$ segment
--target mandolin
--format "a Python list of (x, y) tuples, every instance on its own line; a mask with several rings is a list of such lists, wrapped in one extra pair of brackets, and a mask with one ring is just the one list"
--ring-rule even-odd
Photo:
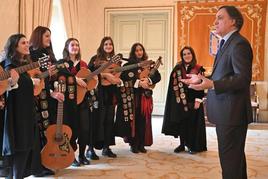
[[(13, 69), (15, 70), (20, 74), (33, 69), (37, 68), (42, 67), (46, 68), (48, 66), (49, 60), (49, 56), (45, 55), (44, 57), (40, 58), (39, 58), (37, 62), (35, 62), (25, 65), (15, 68)], [(0, 69), (0, 95), (4, 93), (8, 87), (8, 78), (10, 78), (10, 71), (5, 71), (1, 66)]]
[[(147, 68), (142, 71), (139, 76), (139, 77), (142, 81), (143, 78), (151, 78), (153, 76), (160, 66), (161, 65), (163, 65), (162, 58), (160, 55), (159, 57), (156, 61), (153, 67), (154, 68)], [(151, 86), (150, 84), (149, 89), (153, 89), (155, 86), (155, 84), (152, 85)]]
[(92, 72), (89, 69), (83, 68), (82, 67), (76, 75), (76, 77), (82, 78), (86, 83), (87, 85), (87, 87), (85, 88), (78, 85), (77, 86), (77, 104), (79, 104), (82, 102), (87, 91), (89, 91), (93, 89), (97, 86), (98, 82), (98, 80), (93, 77), (96, 76), (102, 72), (108, 67), (114, 63), (115, 63), (122, 59), (122, 54), (118, 54), (111, 57), (111, 59), (107, 62), (102, 64), (99, 68)]
[[(72, 131), (70, 127), (66, 125), (63, 124), (63, 112), (64, 102), (62, 102), (58, 101), (57, 114), (57, 120), (56, 124), (52, 125), (49, 126), (46, 131), (47, 144), (44, 147), (41, 152), (41, 160), (43, 165), (47, 168), (54, 170), (62, 169), (66, 168), (71, 165), (74, 160), (75, 157), (74, 152), (70, 144), (70, 139), (72, 135)], [(66, 89), (65, 81), (64, 80), (66, 79), (59, 79), (58, 90), (60, 92), (64, 93)]]

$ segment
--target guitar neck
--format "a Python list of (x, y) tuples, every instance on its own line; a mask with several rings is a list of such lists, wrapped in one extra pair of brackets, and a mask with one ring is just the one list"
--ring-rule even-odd
[(161, 58), (159, 58), (156, 63), (154, 67), (150, 72), (149, 77), (150, 78), (154, 75), (160, 66), (161, 64)]
[(56, 131), (56, 138), (59, 137), (63, 136), (62, 135), (62, 131), (63, 117), (63, 106), (64, 106), (63, 102), (58, 102), (57, 112), (57, 116)]
[(113, 70), (115, 72), (121, 72), (133, 69), (140, 67), (140, 63), (136, 63), (138, 64), (133, 64), (121, 67), (118, 67)]
[[(20, 74), (33, 69), (40, 67), (40, 66), (39, 62), (35, 62), (31, 63), (27, 65), (24, 65), (13, 69), (15, 70)], [(5, 80), (9, 78), (10, 76), (10, 71), (5, 71), (1, 73), (0, 74), (0, 80)]]
[[(50, 76), (48, 69), (47, 71), (43, 72), (40, 74), (38, 76), (39, 79), (43, 79), (48, 77), (49, 76)], [(54, 70), (52, 75), (58, 73), (59, 71), (60, 70), (56, 69)]]
[(111, 65), (113, 62), (110, 61), (102, 65), (97, 69), (88, 75), (85, 79), (87, 81), (93, 78), (94, 76), (99, 74), (104, 71), (107, 67)]

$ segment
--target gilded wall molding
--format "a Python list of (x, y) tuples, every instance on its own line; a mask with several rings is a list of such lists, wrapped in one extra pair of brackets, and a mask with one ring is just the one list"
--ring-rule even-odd
[[(248, 39), (251, 43), (254, 52), (253, 71), (253, 80), (262, 80), (264, 75), (263, 76), (264, 71), (263, 67), (264, 61), (264, 45), (265, 33), (262, 33), (262, 29), (265, 28), (265, 24), (266, 6), (255, 1), (254, 3), (250, 2), (236, 3), (235, 6), (239, 8), (245, 17), (253, 24), (250, 35), (250, 39)], [(225, 4), (221, 3), (194, 3), (196, 4), (190, 3), (182, 3), (178, 2), (178, 17), (179, 15), (178, 24), (178, 32), (179, 30), (178, 39), (178, 48), (180, 49), (184, 46), (189, 44), (189, 25), (191, 21), (196, 16), (202, 14), (210, 14), (215, 16), (217, 9), (221, 6)], [(207, 26), (213, 26), (211, 24)]]

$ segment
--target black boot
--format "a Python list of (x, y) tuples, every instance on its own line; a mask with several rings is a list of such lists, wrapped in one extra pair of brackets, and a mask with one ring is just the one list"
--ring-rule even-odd
[(90, 161), (83, 155), (79, 155), (78, 159), (80, 164), (87, 165), (91, 164), (90, 163)]
[(136, 145), (130, 145), (130, 151), (133, 153), (139, 153), (139, 151)]
[(91, 159), (92, 160), (99, 160), (99, 157), (95, 152), (93, 148), (89, 148), (86, 153), (86, 157)]
[(175, 154), (176, 153), (179, 153), (183, 151), (185, 151), (185, 142), (183, 138), (183, 137), (180, 136), (180, 145), (174, 149)]
[(111, 149), (109, 147), (107, 148), (103, 148), (102, 153), (103, 156), (111, 157), (112, 158), (116, 158), (117, 156), (117, 155), (113, 153)]
[(71, 166), (76, 167), (77, 167), (81, 166), (80, 162), (75, 159), (74, 158), (73, 164), (72, 162)]
[(147, 151), (144, 147), (144, 145), (140, 145), (138, 149), (141, 153), (146, 153)]

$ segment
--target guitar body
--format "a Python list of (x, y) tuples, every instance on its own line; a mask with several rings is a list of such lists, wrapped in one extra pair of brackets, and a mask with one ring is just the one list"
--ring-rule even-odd
[(73, 162), (75, 157), (74, 152), (71, 146), (69, 141), (71, 137), (72, 133), (72, 131), (69, 126), (65, 125), (62, 125), (62, 132), (63, 136), (62, 140), (58, 141), (55, 140), (56, 130), (56, 124), (52, 125), (50, 125), (46, 131), (47, 143), (44, 147), (41, 152), (41, 159), (42, 163), (45, 167), (50, 169), (53, 170), (63, 169), (69, 167), (72, 163)]
[[(159, 67), (159, 66), (164, 64), (162, 62), (162, 58), (163, 57), (159, 56), (155, 63), (153, 64), (155, 65), (148, 67), (150, 68), (146, 68), (140, 73), (139, 77), (140, 79), (145, 78), (147, 78), (154, 74)], [(155, 84), (152, 85), (150, 85), (149, 88), (150, 89), (152, 90), (153, 88), (154, 90)]]
[[(8, 80), (2, 80), (4, 81), (0, 81), (0, 94), (1, 96), (4, 92), (5, 93), (6, 90), (8, 86)], [(0, 65), (0, 73), (4, 71), (4, 70)]]
[[(148, 78), (150, 74), (150, 69), (148, 68), (144, 68), (146, 69), (142, 70), (139, 76), (140, 79), (144, 78)], [(154, 89), (155, 85), (155, 84), (151, 85), (150, 84), (149, 89)]]
[[(114, 69), (120, 67), (120, 65), (115, 63), (111, 64), (108, 68), (105, 69), (103, 73), (110, 73), (116, 77), (117, 78), (119, 78), (121, 73), (117, 72), (113, 72)], [(110, 81), (104, 78), (100, 80), (102, 81), (101, 82), (102, 86), (108, 86), (112, 84)]]
[[(35, 83), (34, 88), (34, 96), (36, 96), (40, 94), (42, 90), (43, 88), (44, 90), (45, 84), (44, 79), (42, 78), (40, 79), (39, 77), (40, 81), (40, 82), (37, 86)], [(28, 70), (28, 75), (29, 73), (30, 77), (34, 78), (38, 78), (38, 76), (42, 74), (42, 72), (38, 69), (34, 69), (29, 71)]]
[[(83, 100), (86, 93), (88, 91), (93, 89), (97, 86), (98, 80), (94, 78), (91, 79), (87, 81), (86, 80), (87, 86), (87, 88), (84, 88), (78, 85), (77, 86), (77, 104), (80, 104)], [(75, 75), (78, 77), (83, 79), (84, 77), (84, 79), (88, 77), (91, 73), (91, 71), (85, 68), (81, 68), (77, 74)]]

